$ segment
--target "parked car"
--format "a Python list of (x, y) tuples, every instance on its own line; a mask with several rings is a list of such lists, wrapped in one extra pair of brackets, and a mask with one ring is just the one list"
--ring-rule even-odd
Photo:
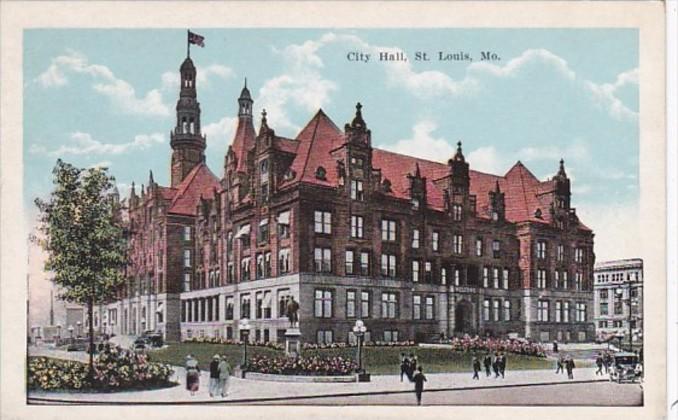
[(146, 339), (147, 344), (152, 346), (155, 347), (162, 347), (163, 345), (163, 338), (161, 333), (154, 331), (146, 331), (142, 336), (142, 338)]
[(613, 363), (609, 374), (610, 381), (615, 381), (619, 383), (626, 381), (635, 382), (639, 380), (642, 370), (637, 367), (640, 363), (638, 355), (628, 352), (618, 352), (613, 355)]
[(70, 352), (71, 351), (86, 351), (88, 347), (88, 342), (85, 340), (78, 339), (67, 345), (66, 350)]

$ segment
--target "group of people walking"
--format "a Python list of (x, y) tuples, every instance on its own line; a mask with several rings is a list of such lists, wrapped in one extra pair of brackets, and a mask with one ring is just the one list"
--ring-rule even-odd
[[(209, 384), (209, 393), (210, 397), (220, 396), (225, 398), (228, 394), (229, 380), (232, 370), (225, 355), (221, 355), (215, 354), (209, 366), (210, 375)], [(186, 358), (185, 368), (186, 370), (186, 388), (193, 396), (199, 390), (201, 370), (197, 359), (190, 353)]]
[(424, 384), (427, 380), (423, 372), (422, 367), (419, 363), (416, 355), (412, 353), (408, 356), (404, 353), (401, 353), (400, 368), (400, 379), (402, 383), (404, 377), (406, 376), (410, 382), (414, 382), (415, 386), (415, 392), (417, 400), (417, 404), (421, 406), (421, 400), (424, 387)]
[(575, 366), (574, 359), (569, 355), (565, 356), (561, 354), (557, 360), (557, 365), (556, 374), (561, 374), (565, 371), (567, 371), (568, 379), (574, 379), (573, 373)]
[[(606, 352), (604, 353), (600, 352), (597, 356), (595, 361), (597, 368), (596, 375), (604, 375), (609, 373), (609, 369), (613, 362), (613, 358), (611, 354)], [(604, 367), (604, 373), (602, 372)]]
[[(500, 377), (504, 379), (507, 361), (506, 355), (502, 352), (495, 352), (494, 355), (487, 353), (483, 358), (482, 365), (484, 366), (486, 377), (490, 377), (493, 371), (495, 379)], [(480, 378), (479, 374), (482, 369), (480, 360), (475, 354), (472, 359), (473, 379), (479, 380)]]

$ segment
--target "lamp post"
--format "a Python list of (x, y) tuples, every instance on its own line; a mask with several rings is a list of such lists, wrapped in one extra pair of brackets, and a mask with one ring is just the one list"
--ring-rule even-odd
[(57, 330), (57, 346), (61, 340), (61, 328), (62, 328), (61, 324), (57, 324), (56, 326)]
[(357, 359), (358, 357), (358, 369), (359, 373), (363, 373), (362, 364), (362, 341), (366, 331), (366, 328), (362, 320), (356, 320), (355, 324), (352, 330), (355, 335), (357, 339), (358, 354)]
[(76, 332), (76, 336), (79, 337), (80, 337), (81, 333), (81, 321), (77, 321), (76, 324), (77, 325)]
[(245, 318), (240, 320), (239, 324), (239, 328), (241, 332), (243, 338), (244, 344), (244, 349), (243, 358), (242, 369), (245, 370), (247, 366), (247, 346), (249, 333), (251, 328), (248, 320), (249, 319)]
[(69, 337), (72, 344), (73, 341), (74, 329), (73, 325), (69, 325), (67, 329), (68, 329), (69, 333)]

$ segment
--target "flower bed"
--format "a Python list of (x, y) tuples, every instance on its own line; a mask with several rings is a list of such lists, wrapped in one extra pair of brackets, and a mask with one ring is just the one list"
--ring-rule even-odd
[[(240, 345), (244, 343), (240, 340), (228, 339), (220, 337), (194, 337), (183, 340), (184, 343), (202, 343), (211, 344), (234, 345)], [(284, 345), (280, 343), (257, 341), (259, 342), (248, 342), (249, 346), (261, 347), (265, 347), (277, 350), (284, 350)]]
[(147, 356), (120, 349), (112, 349), (111, 351), (99, 354), (94, 361), (94, 376), (89, 378), (89, 366), (85, 363), (42, 357), (30, 357), (28, 361), (28, 388), (44, 390), (93, 390), (108, 391), (141, 388), (146, 389), (172, 385), (170, 378), (174, 370), (167, 364), (150, 362)]
[(521, 339), (507, 339), (485, 338), (465, 336), (461, 338), (457, 337), (441, 341), (441, 343), (452, 344), (452, 351), (462, 351), (495, 352), (499, 351), (538, 357), (546, 357), (545, 350), (540, 344)]
[(353, 360), (345, 358), (339, 357), (324, 358), (320, 357), (278, 358), (269, 358), (258, 356), (250, 358), (246, 369), (251, 372), (270, 374), (293, 375), (330, 376), (340, 376), (351, 375), (355, 373), (358, 366)]

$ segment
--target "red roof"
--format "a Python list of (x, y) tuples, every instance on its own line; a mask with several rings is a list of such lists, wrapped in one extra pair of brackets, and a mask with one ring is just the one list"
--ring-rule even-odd
[(193, 216), (197, 215), (197, 207), (201, 197), (208, 199), (214, 198), (214, 190), (219, 189), (220, 185), (218, 178), (212, 173), (205, 163), (201, 163), (192, 169), (180, 184), (175, 189), (176, 191), (169, 209), (169, 213), (187, 215)]
[(246, 172), (246, 165), (247, 151), (254, 147), (256, 135), (251, 118), (240, 118), (238, 124), (232, 146), (234, 152), (237, 160), (237, 164), (236, 171), (241, 172)]

